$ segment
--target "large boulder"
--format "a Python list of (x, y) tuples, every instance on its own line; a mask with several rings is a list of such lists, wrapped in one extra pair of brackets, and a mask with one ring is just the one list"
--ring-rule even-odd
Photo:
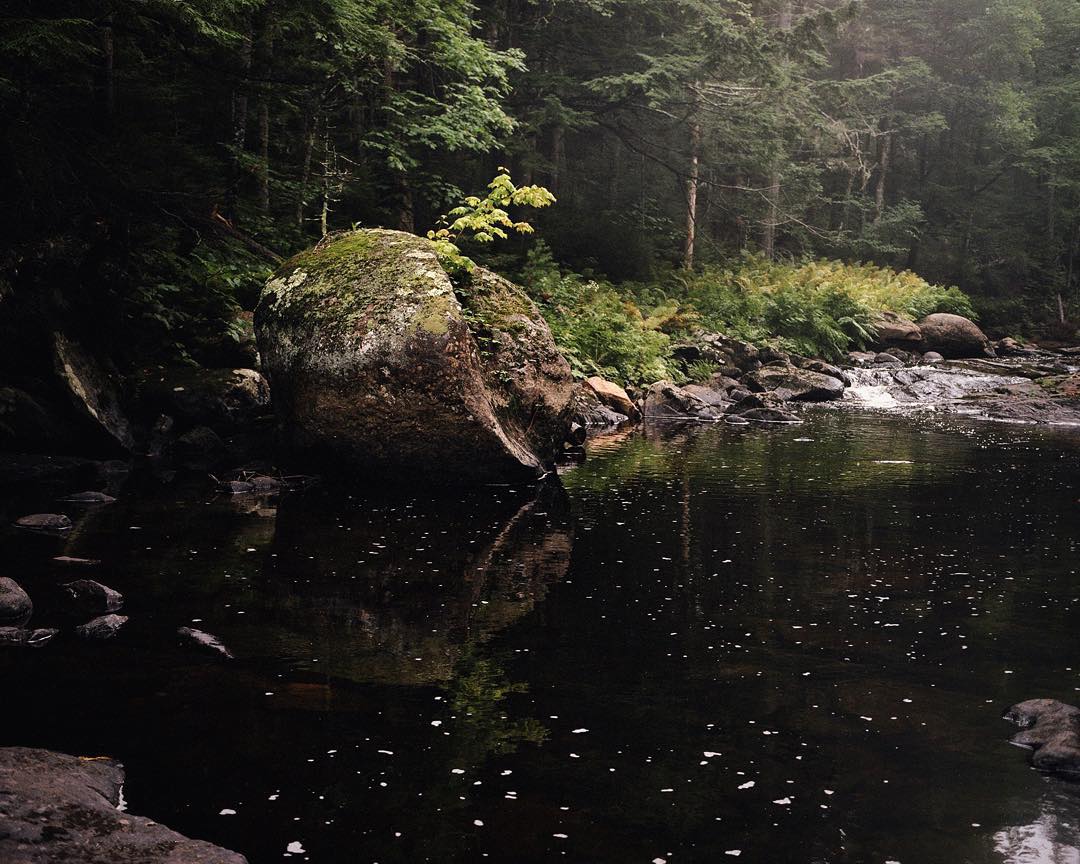
[(124, 780), (123, 766), (111, 759), (76, 757), (38, 749), (4, 748), (0, 750), (0, 861), (16, 864), (104, 864), (247, 864), (244, 856), (202, 841), (189, 839), (156, 822), (118, 809)]
[(413, 235), (389, 230), (360, 230), (335, 236), (287, 262), (266, 286), (255, 315), (256, 331), (283, 442), (307, 458), (365, 472), (458, 480), (532, 478), (549, 470), (568, 434), (574, 403), (574, 384), (569, 365), (556, 348), (549, 329), (533, 303), (517, 286), (479, 267), (460, 288), (439, 264), (432, 243)]
[(914, 350), (918, 349), (923, 339), (922, 329), (914, 322), (896, 313), (889, 311), (884, 311), (877, 315), (871, 324), (874, 334), (873, 345), (881, 349), (898, 348), (906, 350)]
[(7, 623), (13, 621), (25, 620), (31, 615), (33, 608), (32, 601), (25, 591), (17, 582), (7, 577), (0, 577), (0, 621)]
[(833, 401), (842, 398), (845, 390), (844, 382), (839, 378), (806, 369), (782, 366), (768, 366), (744, 376), (741, 382), (754, 392), (768, 392), (774, 394), (784, 401), (801, 401), (812, 402)]
[(54, 370), (65, 393), (76, 421), (86, 430), (88, 447), (98, 448), (103, 451), (130, 450), (134, 444), (129, 422), (120, 405), (115, 372), (76, 343), (60, 333), (53, 333), (53, 358)]
[(950, 359), (996, 356), (990, 341), (977, 325), (968, 319), (961, 316), (947, 313), (937, 313), (924, 318), (919, 324), (923, 337), (922, 347), (924, 351), (935, 351)]

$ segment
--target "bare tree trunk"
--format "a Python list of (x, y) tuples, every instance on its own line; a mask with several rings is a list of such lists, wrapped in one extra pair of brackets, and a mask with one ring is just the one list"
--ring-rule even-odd
[(270, 116), (267, 98), (265, 94), (260, 100), (258, 114), (258, 143), (259, 165), (258, 177), (259, 189), (259, 211), (265, 218), (270, 216), (269, 161)]
[[(767, 191), (768, 210), (763, 230), (762, 245), (763, 255), (770, 260), (774, 259), (777, 229), (779, 222), (779, 213), (781, 182), (779, 166), (774, 164), (769, 180)], [(790, 0), (782, 0), (778, 13), (778, 26), (781, 31), (789, 30), (792, 25), (792, 12)]]
[(250, 24), (241, 43), (240, 56), (242, 79), (233, 90), (232, 99), (232, 129), (231, 148), (227, 178), (225, 209), (226, 218), (231, 221), (236, 221), (240, 187), (242, 153), (245, 148), (248, 112), (247, 80), (251, 69), (253, 39)]
[(105, 18), (105, 22), (102, 28), (102, 93), (105, 117), (111, 122), (115, 114), (116, 101), (115, 88), (115, 50), (113, 25), (114, 19), (113, 13), (109, 13)]
[(318, 123), (317, 115), (310, 111), (305, 114), (305, 126), (302, 141), (301, 172), (296, 204), (296, 223), (298, 228), (303, 229), (307, 189), (310, 180), (311, 168)]
[(559, 124), (552, 128), (551, 139), (551, 191), (558, 196), (560, 190), (560, 185), (564, 174), (565, 160), (565, 127)]
[(879, 143), (878, 166), (878, 175), (875, 187), (875, 206), (873, 224), (879, 224), (884, 211), (886, 196), (886, 185), (890, 164), (892, 144), (892, 135), (888, 131), (887, 121), (883, 121), (882, 125), (885, 132)]
[[(692, 270), (694, 266), (698, 213), (698, 195), (700, 179), (700, 168), (702, 137), (702, 131), (696, 97), (695, 95), (695, 106), (690, 128), (690, 170), (687, 183), (687, 214), (686, 235), (683, 264), (685, 270)], [(700, 81), (695, 86), (695, 93), (700, 92)]]

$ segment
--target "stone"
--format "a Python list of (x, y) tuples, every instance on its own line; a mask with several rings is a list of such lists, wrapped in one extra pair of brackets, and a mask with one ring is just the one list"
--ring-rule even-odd
[(119, 592), (94, 580), (80, 579), (64, 585), (73, 598), (79, 601), (92, 603), (110, 612), (118, 610), (123, 604), (123, 595)]
[(182, 435), (174, 442), (172, 451), (175, 461), (184, 467), (193, 470), (209, 470), (221, 465), (227, 457), (227, 449), (224, 441), (213, 429), (203, 426), (198, 426)]
[(519, 287), (482, 268), (475, 268), (464, 286), (456, 285), (440, 264), (432, 242), (403, 232), (371, 229), (337, 234), (286, 263), (264, 289), (254, 319), (282, 442), (298, 457), (330, 464), (335, 470), (432, 480), (477, 482), (532, 478), (550, 471), (566, 439), (575, 408), (575, 382), (539, 310)]
[(801, 401), (814, 402), (833, 401), (842, 398), (845, 388), (844, 382), (839, 378), (806, 369), (799, 369), (793, 366), (766, 366), (761, 369), (745, 376), (741, 383), (745, 384), (751, 391), (773, 393), (783, 401)]
[(137, 402), (146, 417), (165, 416), (186, 429), (192, 426), (231, 427), (247, 423), (270, 410), (270, 385), (258, 371), (247, 368), (208, 369), (188, 366), (145, 369), (140, 375), (137, 385)]
[(113, 503), (117, 500), (108, 494), (96, 491), (86, 491), (69, 495), (59, 499), (64, 502), (80, 504), (93, 505), (109, 504)]
[(929, 351), (924, 353), (921, 359), (926, 363), (932, 364), (941, 362), (945, 360), (944, 356), (937, 352), (933, 351)]
[(177, 631), (178, 634), (201, 646), (214, 651), (231, 660), (235, 657), (229, 650), (218, 638), (213, 635), (197, 629), (188, 627), (180, 627)]
[(935, 351), (950, 359), (957, 359), (996, 356), (991, 343), (982, 331), (970, 320), (961, 316), (945, 313), (936, 313), (925, 318), (919, 323), (923, 336), (923, 351)]
[(748, 395), (728, 408), (728, 417), (739, 417), (746, 421), (752, 421), (774, 423), (802, 423), (801, 418), (787, 410), (784, 406), (784, 402), (777, 394), (770, 392), (761, 392)]
[(51, 641), (60, 631), (52, 628), (45, 628), (31, 629), (23, 627), (3, 626), (0, 630), (0, 645), (15, 647), (41, 647)]
[(586, 384), (593, 390), (600, 402), (614, 411), (631, 419), (636, 419), (640, 416), (638, 410), (626, 392), (621, 386), (597, 376), (586, 379)]
[(707, 402), (669, 381), (661, 381), (652, 385), (645, 394), (643, 413), (646, 418), (663, 419), (689, 419), (712, 420), (720, 419), (724, 413), (723, 409)]
[(75, 630), (81, 637), (102, 640), (112, 638), (128, 620), (128, 617), (114, 614), (107, 614), (93, 619), (85, 624), (78, 626)]
[(587, 384), (582, 382), (578, 389), (576, 396), (574, 414), (574, 425), (579, 426), (579, 431), (570, 435), (569, 439), (572, 443), (579, 444), (583, 443), (589, 429), (608, 428), (616, 427), (628, 422), (630, 418), (626, 415), (615, 411), (601, 402), (594, 390)]
[(73, 523), (67, 515), (44, 513), (42, 514), (33, 514), (16, 519), (15, 526), (29, 530), (47, 532), (60, 532), (69, 530), (73, 527)]
[(154, 821), (118, 809), (124, 780), (123, 765), (111, 759), (100, 757), (77, 757), (39, 749), (3, 747), (0, 751), (0, 860), (12, 864), (169, 864), (247, 864), (244, 856), (202, 841), (189, 839)]
[(129, 422), (121, 407), (117, 393), (116, 374), (93, 357), (80, 346), (60, 333), (53, 333), (53, 369), (65, 391), (77, 421), (91, 433), (87, 446), (114, 450), (131, 451), (133, 444), (133, 438)]
[(1058, 701), (1049, 699), (1036, 699), (1022, 702), (1013, 706), (1004, 714), (1004, 718), (1022, 729), (1010, 740), (1013, 744), (1033, 748), (1032, 765), (1039, 770), (1080, 777), (1080, 709)]
[(0, 621), (6, 622), (27, 620), (33, 611), (33, 605), (30, 597), (20, 585), (12, 579), (7, 577), (0, 577)]
[(882, 352), (874, 356), (873, 364), (877, 366), (894, 366), (898, 367), (904, 365), (903, 360), (893, 354), (885, 352)]
[(883, 350), (892, 347), (908, 350), (916, 350), (922, 341), (923, 335), (921, 328), (914, 322), (896, 313), (889, 311), (884, 311), (875, 317), (871, 324), (874, 334), (873, 345)]
[(56, 563), (63, 565), (83, 567), (90, 566), (94, 566), (100, 564), (100, 560), (78, 557), (62, 555), (63, 556), (55, 556), (52, 560)]
[(694, 384), (688, 384), (682, 388), (684, 392), (696, 397), (708, 405), (721, 408), (726, 408), (730, 403), (725, 392), (711, 387)]

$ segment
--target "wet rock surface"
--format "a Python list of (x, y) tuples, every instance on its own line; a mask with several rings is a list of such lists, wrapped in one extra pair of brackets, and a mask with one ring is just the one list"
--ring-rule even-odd
[(65, 584), (65, 588), (75, 600), (88, 605), (93, 605), (111, 612), (121, 608), (124, 601), (123, 595), (119, 592), (94, 580), (81, 579)]
[(922, 346), (925, 351), (937, 351), (947, 358), (956, 359), (978, 357), (994, 357), (995, 353), (990, 341), (978, 326), (968, 319), (961, 316), (945, 313), (936, 313), (925, 318), (918, 323), (922, 334)]
[(105, 757), (83, 758), (28, 748), (1, 748), (0, 753), (0, 860), (13, 864), (215, 864), (247, 864), (243, 856), (202, 841), (191, 840), (151, 820), (118, 810), (125, 773), (121, 764)]
[(724, 409), (710, 403), (669, 381), (661, 381), (651, 386), (644, 397), (642, 414), (648, 419), (683, 419), (716, 420), (723, 416)]
[(1021, 727), (1021, 731), (1012, 737), (1011, 743), (1034, 750), (1031, 760), (1033, 767), (1041, 770), (1080, 778), (1080, 709), (1052, 699), (1035, 699), (1016, 704), (1005, 713), (1003, 718)]
[(73, 526), (71, 519), (63, 514), (42, 513), (23, 516), (16, 520), (15, 525), (20, 528), (37, 531), (50, 532), (60, 532), (70, 530)]
[(29, 617), (33, 610), (33, 605), (31, 599), (24, 589), (13, 579), (6, 577), (0, 577), (0, 621), (7, 622), (23, 620)]
[(84, 638), (95, 640), (103, 640), (113, 638), (128, 620), (127, 616), (108, 614), (94, 619), (76, 628), (78, 635)]
[(754, 392), (769, 392), (775, 394), (781, 401), (796, 401), (817, 402), (832, 401), (842, 398), (845, 388), (843, 381), (839, 378), (808, 369), (799, 369), (793, 366), (767, 366), (744, 377), (741, 382)]

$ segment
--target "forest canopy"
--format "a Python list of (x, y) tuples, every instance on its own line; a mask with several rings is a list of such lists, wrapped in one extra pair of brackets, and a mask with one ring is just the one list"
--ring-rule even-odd
[(57, 260), (69, 255), (65, 290), (173, 336), (212, 311), (249, 304), (273, 262), (335, 229), (377, 225), (424, 233), (505, 166), (518, 184), (547, 187), (559, 203), (530, 217), (543, 240), (523, 239), (482, 252), (516, 275), (546, 255), (557, 267), (663, 301), (693, 282), (677, 274), (772, 261), (794, 265), (825, 258), (913, 271), (933, 285), (958, 286), (970, 295), (984, 324), (1005, 332), (1026, 333), (1076, 314), (1080, 223), (1080, 4), (1077, 0), (766, 0), (413, 0), (9, 0), (0, 14), (0, 181), (5, 191), (0, 291), (57, 279)]

